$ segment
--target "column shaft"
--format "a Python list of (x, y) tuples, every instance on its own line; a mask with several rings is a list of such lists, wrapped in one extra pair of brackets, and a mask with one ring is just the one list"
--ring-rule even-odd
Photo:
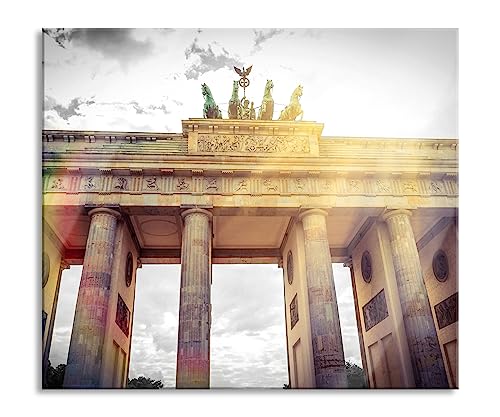
[(100, 384), (100, 378), (103, 348), (108, 312), (110, 293), (112, 268), (117, 224), (119, 213), (109, 209), (100, 208), (90, 211), (91, 220), (76, 308), (64, 382), (64, 387), (77, 388), (98, 388)]
[(300, 215), (304, 231), (306, 274), (309, 303), (312, 344), (316, 384), (316, 388), (343, 388), (347, 387), (346, 371), (338, 309), (333, 279), (333, 272), (329, 245), (327, 237), (326, 220), (327, 213), (322, 210), (311, 209)]
[(448, 382), (437, 335), (431, 311), (428, 296), (424, 282), (419, 256), (410, 220), (411, 211), (405, 210), (392, 210), (383, 215), (388, 227), (392, 252), (393, 261), (406, 334), (416, 386), (420, 388), (448, 388)]
[(210, 294), (211, 284), (211, 253), (212, 231), (212, 216), (210, 212), (200, 209), (190, 209), (182, 213), (184, 221), (181, 256), (181, 277), (178, 342), (176, 388), (209, 388), (210, 380), (210, 336), (211, 314)]

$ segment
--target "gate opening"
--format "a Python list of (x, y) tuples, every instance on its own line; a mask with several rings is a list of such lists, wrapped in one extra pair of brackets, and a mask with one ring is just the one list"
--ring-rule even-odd
[(180, 265), (151, 265), (147, 264), (137, 270), (136, 286), (129, 372), (128, 378), (131, 380), (143, 376), (155, 381), (161, 381), (164, 388), (175, 388), (176, 380), (176, 367), (179, 307), (180, 273)]
[(71, 265), (70, 268), (62, 271), (61, 280), (57, 302), (54, 325), (50, 349), (49, 361), (52, 367), (56, 368), (60, 365), (66, 365), (67, 361), (70, 342), (72, 329), (76, 306), (80, 281), (83, 267), (82, 265)]
[(282, 388), (288, 382), (283, 279), (283, 270), (274, 265), (238, 265), (232, 264), (220, 265), (213, 265), (212, 278), (211, 384), (212, 388), (222, 388), (250, 387), (259, 388)]

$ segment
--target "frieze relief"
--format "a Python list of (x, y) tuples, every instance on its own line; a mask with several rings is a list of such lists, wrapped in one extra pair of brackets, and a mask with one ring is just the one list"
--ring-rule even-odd
[(444, 186), (442, 182), (440, 181), (430, 181), (428, 188), (431, 195), (432, 194), (443, 194), (444, 192)]
[(186, 176), (164, 175), (90, 175), (49, 175), (43, 180), (44, 192), (85, 193), (152, 193), (157, 194), (198, 193), (229, 195), (235, 194), (270, 195), (365, 195), (373, 196), (380, 195), (438, 196), (443, 195), (456, 196), (458, 188), (455, 180), (440, 181), (436, 180), (421, 181), (417, 179), (383, 179), (371, 178), (367, 179), (343, 177), (333, 177), (329, 178), (285, 175), (277, 176), (262, 175), (236, 176)]
[(379, 193), (390, 193), (391, 191), (391, 187), (389, 181), (383, 180), (376, 180), (376, 192)]
[(94, 191), (99, 190), (100, 186), (99, 188), (100, 183), (98, 177), (94, 176), (86, 176), (82, 178), (82, 182), (81, 183), (83, 191)]
[(199, 135), (197, 144), (199, 152), (232, 152), (255, 153), (310, 153), (309, 140), (308, 136), (270, 136), (248, 135)]
[(145, 177), (144, 180), (144, 185), (143, 189), (145, 189), (153, 191), (157, 191), (160, 189), (159, 188), (156, 175), (151, 177)]

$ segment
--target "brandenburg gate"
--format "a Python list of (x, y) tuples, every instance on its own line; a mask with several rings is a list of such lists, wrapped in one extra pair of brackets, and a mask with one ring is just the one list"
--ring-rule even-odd
[(203, 118), (182, 120), (182, 133), (148, 133), (72, 131), (43, 131), (43, 364), (48, 360), (62, 270), (70, 265), (83, 264), (64, 383), (67, 388), (117, 388), (126, 386), (129, 365), (137, 268), (144, 264), (181, 263), (181, 275), (176, 387), (181, 388), (210, 388), (210, 352), (212, 263), (276, 264), (283, 269), (286, 336), (290, 387), (295, 388), (342, 388), (347, 386), (344, 354), (331, 262), (340, 262), (350, 267), (363, 365), (371, 388), (393, 387), (440, 388), (457, 387), (458, 302), (457, 277), (458, 156), (456, 139), (396, 139), (322, 136), (323, 124), (304, 121)]

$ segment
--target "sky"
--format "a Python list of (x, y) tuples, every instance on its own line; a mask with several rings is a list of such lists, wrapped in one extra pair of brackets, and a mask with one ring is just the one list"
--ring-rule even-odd
[(166, 29), (159, 30), (143, 29), (69, 29), (65, 30), (47, 30), (44, 36), (44, 129), (104, 130), (181, 132), (181, 120), (202, 116), (203, 100), (200, 84), (207, 83), (224, 116), (227, 117), (227, 104), (231, 96), (233, 80), (239, 79), (232, 66), (252, 68), (247, 97), (260, 107), (267, 79), (272, 79), (274, 86), (272, 94), (275, 102), (275, 119), (288, 103), (292, 92), (299, 84), (303, 86), (302, 106), (305, 119), (325, 123), (323, 134), (327, 136), (408, 137), (457, 137), (458, 34), (456, 30), (404, 29)]
[[(288, 382), (282, 270), (275, 265), (213, 265), (211, 351), (211, 388), (280, 388)], [(143, 265), (137, 272), (136, 294), (129, 378), (146, 376), (163, 382), (166, 388), (175, 387), (180, 276), (180, 265)], [(63, 272), (50, 357), (51, 364), (55, 365), (66, 362), (82, 266), (74, 266)], [(349, 270), (340, 264), (333, 264), (335, 283), (346, 359), (361, 366), (359, 347)]]
[[(203, 100), (200, 84), (207, 83), (225, 118), (234, 80), (239, 79), (232, 66), (252, 68), (247, 96), (259, 107), (267, 78), (274, 80), (275, 120), (298, 84), (303, 86), (302, 106), (305, 119), (324, 123), (323, 136), (406, 137), (458, 137), (458, 36), (456, 30), (404, 29), (220, 29), (97, 30), (47, 30), (43, 37), (43, 128), (55, 129), (167, 132), (181, 132), (181, 120), (202, 116)], [(282, 272), (275, 266), (216, 266), (212, 291), (213, 323), (211, 344), (212, 387), (281, 386), (287, 381)], [(138, 273), (130, 373), (130, 377), (142, 375), (162, 380), (166, 386), (174, 386), (179, 278), (178, 267), (145, 265)], [(81, 267), (64, 272), (50, 362), (65, 363)], [(348, 269), (333, 265), (346, 359), (360, 364), (359, 349)]]

